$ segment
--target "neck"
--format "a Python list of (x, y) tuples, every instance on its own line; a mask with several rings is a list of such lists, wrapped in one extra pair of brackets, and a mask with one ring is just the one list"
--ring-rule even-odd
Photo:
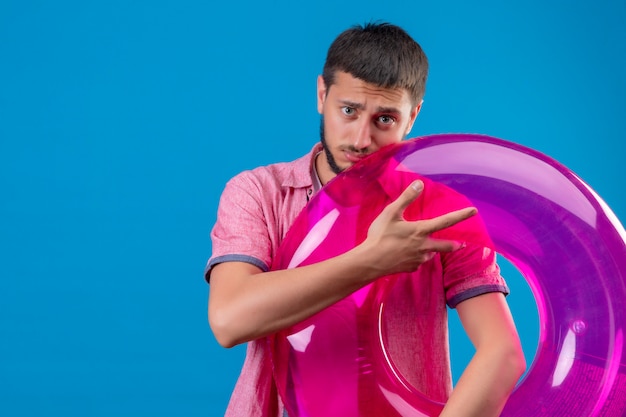
[(325, 154), (323, 151), (317, 154), (315, 158), (315, 167), (321, 184), (324, 185), (337, 175), (331, 170)]

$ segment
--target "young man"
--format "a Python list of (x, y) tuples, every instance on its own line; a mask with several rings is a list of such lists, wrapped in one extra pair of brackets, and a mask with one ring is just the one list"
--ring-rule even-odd
[[(434, 300), (439, 321), (445, 318), (446, 304), (456, 307), (466, 332), (476, 348), (476, 353), (453, 391), (450, 382), (446, 326), (436, 329), (437, 369), (446, 369), (427, 381), (435, 400), (447, 402), (441, 416), (497, 416), (525, 368), (520, 342), (504, 296), (508, 290), (495, 263), (495, 254), (484, 248), (462, 247), (459, 242), (431, 239), (430, 234), (475, 215), (475, 208), (458, 210), (430, 220), (408, 222), (403, 219), (403, 210), (420, 195), (423, 183), (416, 181), (381, 213), (372, 224), (364, 242), (346, 253), (319, 263), (288, 270), (268, 271), (281, 241), (297, 216), (315, 192), (339, 173), (384, 146), (402, 141), (409, 133), (421, 108), (428, 68), (427, 60), (420, 46), (401, 28), (388, 24), (369, 24), (344, 31), (330, 46), (323, 72), (317, 83), (318, 110), (322, 116), (321, 141), (309, 154), (293, 162), (276, 164), (241, 173), (228, 182), (221, 198), (217, 221), (212, 232), (213, 253), (207, 265), (206, 276), (210, 283), (209, 321), (217, 341), (226, 348), (248, 341), (247, 356), (226, 415), (240, 417), (277, 417), (283, 414), (283, 406), (276, 393), (264, 337), (298, 323), (380, 277), (394, 273), (415, 271), (424, 263), (448, 264), (441, 274), (454, 269), (454, 286), (436, 289), (441, 298)], [(416, 373), (429, 373), (431, 369), (416, 369)], [(446, 276), (432, 280), (445, 283)]]

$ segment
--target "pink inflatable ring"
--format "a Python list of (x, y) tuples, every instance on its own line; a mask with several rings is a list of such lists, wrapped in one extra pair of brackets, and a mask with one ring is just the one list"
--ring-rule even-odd
[[(501, 416), (591, 416), (622, 417), (626, 415), (626, 349), (623, 341), (626, 317), (626, 232), (613, 213), (592, 189), (567, 168), (545, 155), (513, 143), (481, 135), (449, 134), (415, 138), (381, 150), (328, 183), (302, 212), (285, 238), (273, 269), (291, 268), (327, 259), (353, 247), (363, 239), (364, 219), (373, 220), (381, 206), (370, 201), (387, 201), (396, 196), (373, 194), (368, 184), (380, 177), (381, 173), (411, 172), (462, 194), (479, 210), (497, 252), (512, 262), (526, 279), (536, 300), (540, 323), (539, 341), (534, 361), (508, 401)], [(394, 276), (380, 279), (298, 325), (271, 338), (269, 344), (277, 387), (290, 417), (353, 417), (435, 416), (440, 412), (443, 404), (431, 400), (411, 385), (410, 380), (396, 365), (388, 347), (391, 341), (384, 328), (385, 313), (397, 302), (393, 292)]]

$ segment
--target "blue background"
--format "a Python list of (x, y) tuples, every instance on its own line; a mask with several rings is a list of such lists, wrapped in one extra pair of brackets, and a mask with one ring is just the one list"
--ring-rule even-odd
[[(623, 195), (626, 119), (626, 7), (624, 1), (514, 1), (510, 2), (422, 1), (296, 2), (278, 0), (266, 2), (134, 1), (2, 1), (0, 10), (0, 416), (222, 416), (243, 359), (244, 346), (228, 350), (218, 347), (205, 320), (208, 289), (201, 274), (211, 250), (209, 237), (219, 196), (226, 180), (243, 169), (302, 156), (318, 138), (319, 117), (315, 105), (315, 82), (331, 40), (349, 25), (380, 19), (401, 25), (423, 45), (432, 68), (423, 108), (411, 136), (450, 132), (481, 133), (521, 143), (553, 157), (573, 170), (599, 193), (622, 221), (626, 218), (626, 200)], [(509, 299), (522, 335), (527, 356), (532, 359), (537, 339), (536, 306), (524, 281), (512, 272), (510, 280), (515, 293)], [(453, 320), (455, 376), (472, 351)]]

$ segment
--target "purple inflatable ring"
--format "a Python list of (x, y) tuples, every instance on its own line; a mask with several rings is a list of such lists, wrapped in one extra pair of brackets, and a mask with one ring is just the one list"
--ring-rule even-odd
[[(626, 415), (626, 347), (623, 340), (626, 323), (626, 232), (614, 214), (591, 188), (562, 164), (534, 150), (493, 137), (469, 134), (445, 134), (412, 139), (384, 149), (338, 176), (319, 192), (297, 219), (282, 245), (274, 269), (289, 268), (321, 260), (358, 243), (350, 234), (362, 202), (378, 196), (359, 192), (358, 184), (366, 184), (378, 175), (376, 167), (399, 165), (464, 195), (478, 208), (497, 252), (509, 260), (524, 276), (535, 297), (540, 323), (539, 341), (534, 361), (506, 404), (501, 416), (589, 416), (622, 417)], [(269, 346), (277, 388), (290, 417), (312, 417), (425, 416), (438, 415), (443, 404), (431, 400), (415, 389), (390, 358), (381, 322), (393, 285), (393, 279), (384, 277), (301, 323), (270, 338)], [(360, 394), (365, 373), (371, 384)]]

